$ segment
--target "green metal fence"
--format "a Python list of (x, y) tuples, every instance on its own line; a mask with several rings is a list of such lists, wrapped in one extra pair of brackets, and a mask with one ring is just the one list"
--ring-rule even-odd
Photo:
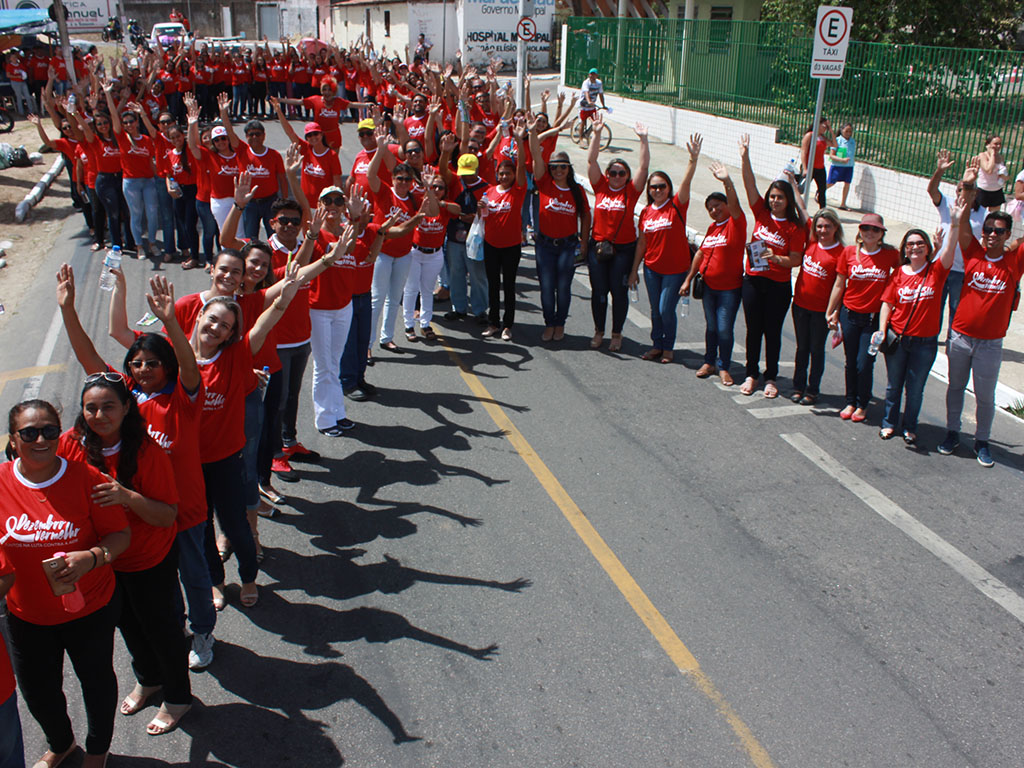
[[(568, 22), (566, 74), (569, 85), (581, 84), (591, 66), (599, 68), (606, 90), (620, 95), (777, 127), (780, 142), (797, 144), (812, 122), (818, 82), (809, 77), (812, 43), (811, 30), (801, 24), (765, 22), (698, 21), (572, 17)], [(949, 149), (960, 161), (947, 176), (952, 181), (967, 158), (983, 150), (988, 133), (1001, 136), (1008, 167), (1012, 170), (1024, 164), (1024, 52), (890, 45), (852, 41), (843, 79), (827, 81), (824, 111), (835, 127), (848, 120), (855, 123), (858, 159), (899, 171), (931, 176), (937, 150)]]

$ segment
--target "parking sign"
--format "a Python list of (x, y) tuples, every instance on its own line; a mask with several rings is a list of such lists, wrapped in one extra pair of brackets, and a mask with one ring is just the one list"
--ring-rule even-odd
[(819, 6), (817, 14), (813, 52), (810, 73), (811, 78), (835, 79), (843, 76), (852, 23), (853, 8), (830, 6)]

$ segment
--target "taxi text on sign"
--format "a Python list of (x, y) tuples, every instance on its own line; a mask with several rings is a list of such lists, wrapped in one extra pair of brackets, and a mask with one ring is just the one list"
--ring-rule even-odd
[(819, 6), (817, 14), (814, 43), (810, 74), (811, 78), (841, 78), (843, 74), (851, 32), (853, 8), (830, 6)]

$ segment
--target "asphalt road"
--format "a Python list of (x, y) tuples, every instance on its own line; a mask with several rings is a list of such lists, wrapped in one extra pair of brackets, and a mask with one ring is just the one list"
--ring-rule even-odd
[[(300, 406), (300, 439), (324, 454), (322, 465), (303, 468), (300, 484), (277, 486), (293, 498), (276, 520), (260, 522), (266, 550), (258, 607), (242, 610), (235, 589), (218, 622), (215, 664), (192, 678), (198, 704), (174, 734), (153, 739), (143, 732), (151, 712), (117, 720), (111, 766), (723, 766), (1008, 766), (1020, 764), (1024, 568), (1019, 508), (1022, 424), (998, 414), (993, 439), (997, 468), (984, 471), (964, 448), (955, 457), (941, 457), (944, 386), (933, 379), (926, 389), (919, 450), (877, 439), (880, 404), (864, 426), (841, 421), (842, 351), (830, 352), (821, 402), (814, 410), (742, 395), (694, 377), (705, 328), (698, 303), (681, 323), (676, 364), (663, 366), (636, 359), (646, 346), (646, 299), (633, 309), (622, 354), (589, 351), (589, 293), (581, 270), (564, 343), (544, 345), (533, 261), (522, 265), (515, 342), (480, 339), (478, 325), (437, 321), (441, 342), (402, 343), (403, 354), (380, 352), (368, 378), (382, 389), (379, 400), (348, 405), (357, 427), (340, 440), (313, 431), (307, 381)], [(39, 393), (63, 406), (66, 423), (75, 416), (81, 375), (62, 332), (49, 278), (63, 260), (75, 266), (83, 321), (107, 359), (118, 365), (123, 352), (104, 336), (107, 297), (96, 288), (100, 267), (75, 216), (17, 312), (0, 317), (4, 411), (21, 398), (38, 366), (48, 366)], [(205, 274), (135, 260), (127, 264), (130, 320), (143, 316), (146, 278), (166, 270), (181, 294), (207, 287)], [(84, 738), (84, 715), (69, 664), (67, 690), (79, 739)], [(44, 750), (38, 727), (22, 709), (29, 760)], [(130, 663), (119, 642), (116, 663), (122, 695), (132, 688)], [(342, 166), (349, 168), (357, 139), (346, 127)], [(794, 344), (788, 328), (782, 359), (792, 361)], [(883, 364), (879, 361), (874, 394), (884, 394)], [(274, 126), (268, 143), (283, 147), (283, 134)]]

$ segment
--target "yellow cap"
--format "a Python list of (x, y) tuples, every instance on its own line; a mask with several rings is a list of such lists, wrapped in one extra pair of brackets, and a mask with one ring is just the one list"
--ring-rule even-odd
[(376, 126), (374, 120), (371, 118), (367, 118), (362, 120), (358, 123), (357, 130), (374, 130)]
[(461, 176), (476, 175), (479, 165), (478, 158), (473, 154), (467, 153), (460, 155), (457, 164), (457, 175)]

